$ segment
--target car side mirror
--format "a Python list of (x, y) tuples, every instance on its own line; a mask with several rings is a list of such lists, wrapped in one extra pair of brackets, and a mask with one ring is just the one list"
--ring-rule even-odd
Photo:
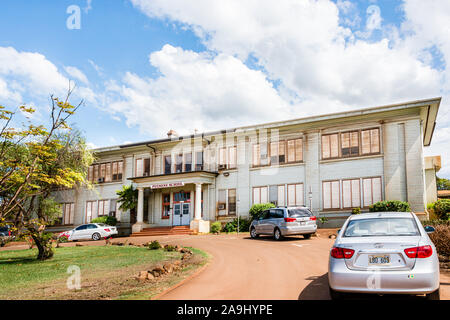
[(338, 236), (339, 234), (341, 230), (342, 229), (338, 229), (337, 232)]
[(425, 226), (425, 228), (424, 228), (427, 233), (431, 233), (435, 232), (435, 228), (431, 226)]

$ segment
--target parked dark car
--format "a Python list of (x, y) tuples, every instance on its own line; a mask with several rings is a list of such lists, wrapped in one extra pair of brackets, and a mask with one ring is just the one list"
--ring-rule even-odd
[(8, 242), (14, 239), (14, 237), (11, 230), (11, 226), (7, 226), (0, 227), (0, 246), (2, 247)]

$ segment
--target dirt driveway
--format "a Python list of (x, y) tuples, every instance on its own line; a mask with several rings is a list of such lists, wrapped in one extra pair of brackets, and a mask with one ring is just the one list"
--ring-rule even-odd
[[(223, 300), (259, 299), (263, 300), (272, 299), (330, 299), (328, 292), (327, 267), (329, 251), (334, 241), (323, 235), (306, 240), (301, 237), (290, 238), (277, 242), (267, 237), (262, 237), (256, 240), (251, 240), (247, 234), (238, 236), (233, 235), (171, 236), (132, 238), (128, 238), (128, 242), (142, 243), (157, 239), (161, 244), (175, 244), (194, 247), (205, 251), (212, 255), (211, 263), (200, 273), (176, 288), (159, 297), (159, 299), (168, 299), (183, 300), (197, 299), (206, 300), (210, 299)], [(441, 299), (450, 299), (450, 274), (441, 274)], [(104, 241), (93, 242), (83, 242), (88, 245), (104, 245)], [(112, 241), (125, 241), (124, 237)], [(390, 297), (381, 297), (382, 300)], [(76, 245), (74, 243), (63, 245)], [(7, 250), (13, 248), (2, 248)]]
[[(328, 289), (327, 269), (329, 251), (334, 241), (323, 236), (305, 240), (301, 237), (290, 238), (277, 242), (267, 237), (262, 237), (256, 240), (252, 240), (246, 235), (209, 235), (205, 236), (174, 236), (157, 238), (162, 244), (177, 244), (199, 248), (210, 253), (213, 257), (210, 265), (198, 275), (175, 289), (163, 295), (159, 299), (239, 299), (330, 299)], [(450, 275), (441, 274), (441, 299), (450, 299)], [(382, 300), (390, 297), (381, 297)]]

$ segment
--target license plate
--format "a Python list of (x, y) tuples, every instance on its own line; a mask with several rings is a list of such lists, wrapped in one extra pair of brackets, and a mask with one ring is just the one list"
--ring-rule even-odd
[(307, 223), (305, 222), (300, 222), (300, 225), (303, 226)]
[(369, 255), (369, 264), (372, 265), (381, 265), (390, 264), (390, 255)]

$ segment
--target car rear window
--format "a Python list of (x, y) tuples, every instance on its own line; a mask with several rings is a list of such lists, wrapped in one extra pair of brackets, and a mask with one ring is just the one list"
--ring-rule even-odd
[(383, 236), (415, 236), (420, 235), (417, 225), (414, 219), (410, 218), (375, 218), (371, 219), (359, 219), (350, 221), (345, 230), (343, 237), (360, 237)]
[(311, 210), (310, 212), (309, 209), (303, 208), (296, 208), (294, 209), (288, 209), (289, 218), (290, 217), (307, 217), (312, 216)]

